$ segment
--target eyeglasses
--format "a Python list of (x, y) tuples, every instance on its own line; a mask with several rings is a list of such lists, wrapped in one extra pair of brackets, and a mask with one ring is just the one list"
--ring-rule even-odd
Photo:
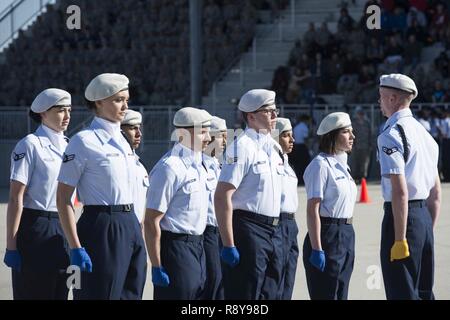
[(255, 113), (259, 113), (259, 112), (263, 113), (267, 115), (271, 114), (275, 114), (277, 117), (280, 113), (280, 110), (278, 109), (260, 109), (256, 111), (255, 112)]

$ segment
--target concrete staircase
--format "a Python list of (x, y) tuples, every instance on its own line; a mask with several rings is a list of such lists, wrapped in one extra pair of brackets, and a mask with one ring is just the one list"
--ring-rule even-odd
[[(328, 22), (328, 27), (331, 32), (336, 32), (340, 11), (341, 0), (293, 0), (288, 8), (281, 12), (280, 18), (276, 22), (259, 24), (252, 45), (224, 75), (214, 83), (213, 88), (203, 100), (203, 106), (212, 112), (223, 116), (227, 109), (231, 111), (242, 94), (253, 88), (270, 88), (274, 71), (278, 66), (286, 65), (291, 51), (297, 39), (302, 39), (310, 22), (315, 22), (316, 28), (324, 21)], [(355, 6), (349, 3), (348, 10), (350, 15), (357, 21), (361, 18), (365, 0), (357, 0)], [(268, 13), (261, 10), (259, 14), (261, 20), (267, 20)], [(333, 96), (329, 98), (340, 100), (340, 97)]]

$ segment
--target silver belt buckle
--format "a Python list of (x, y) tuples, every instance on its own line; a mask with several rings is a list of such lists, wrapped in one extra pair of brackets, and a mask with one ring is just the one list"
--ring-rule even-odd
[(346, 224), (352, 224), (353, 220), (353, 217), (349, 218), (346, 219)]
[(273, 226), (277, 226), (279, 223), (279, 218), (274, 218), (272, 224)]
[(131, 205), (130, 204), (126, 204), (125, 206), (124, 204), (124, 211), (126, 212), (130, 212), (131, 210)]

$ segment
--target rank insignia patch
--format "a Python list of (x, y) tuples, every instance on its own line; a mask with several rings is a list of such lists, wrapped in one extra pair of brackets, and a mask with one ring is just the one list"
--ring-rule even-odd
[(13, 155), (13, 160), (16, 161), (23, 159), (25, 157), (26, 153), (22, 153), (16, 154), (18, 153), (13, 152), (14, 156)]
[(65, 154), (64, 153), (63, 159), (63, 163), (65, 163), (71, 161), (75, 158), (75, 154), (69, 154), (71, 155)]
[(391, 155), (396, 152), (398, 152), (398, 148), (396, 147), (391, 148), (385, 147), (383, 146), (382, 148), (383, 152), (390, 156)]

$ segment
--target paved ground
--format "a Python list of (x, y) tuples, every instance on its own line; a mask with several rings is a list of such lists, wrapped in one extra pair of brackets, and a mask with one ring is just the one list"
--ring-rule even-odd
[[(369, 185), (369, 194), (372, 200), (371, 204), (357, 204), (355, 209), (354, 222), (356, 237), (356, 255), (355, 266), (350, 285), (349, 299), (385, 299), (379, 260), (379, 254), (380, 232), (382, 216), (382, 202), (380, 186), (376, 185)], [(435, 259), (436, 263), (435, 276), (435, 294), (437, 299), (450, 299), (450, 210), (450, 184), (445, 184), (443, 188), (443, 201), (440, 219), (435, 231)], [(4, 256), (5, 240), (6, 204), (8, 194), (7, 190), (0, 190), (0, 235), (0, 257)], [(306, 286), (303, 264), (300, 256), (294, 292), (294, 299), (309, 299)], [(10, 271), (0, 262), (0, 299), (12, 299)], [(306, 230), (305, 205), (305, 192), (303, 188), (299, 188), (300, 206), (298, 212), (298, 223), (300, 228), (299, 245), (302, 246)], [(151, 276), (149, 272), (144, 299), (152, 299), (152, 294)]]

